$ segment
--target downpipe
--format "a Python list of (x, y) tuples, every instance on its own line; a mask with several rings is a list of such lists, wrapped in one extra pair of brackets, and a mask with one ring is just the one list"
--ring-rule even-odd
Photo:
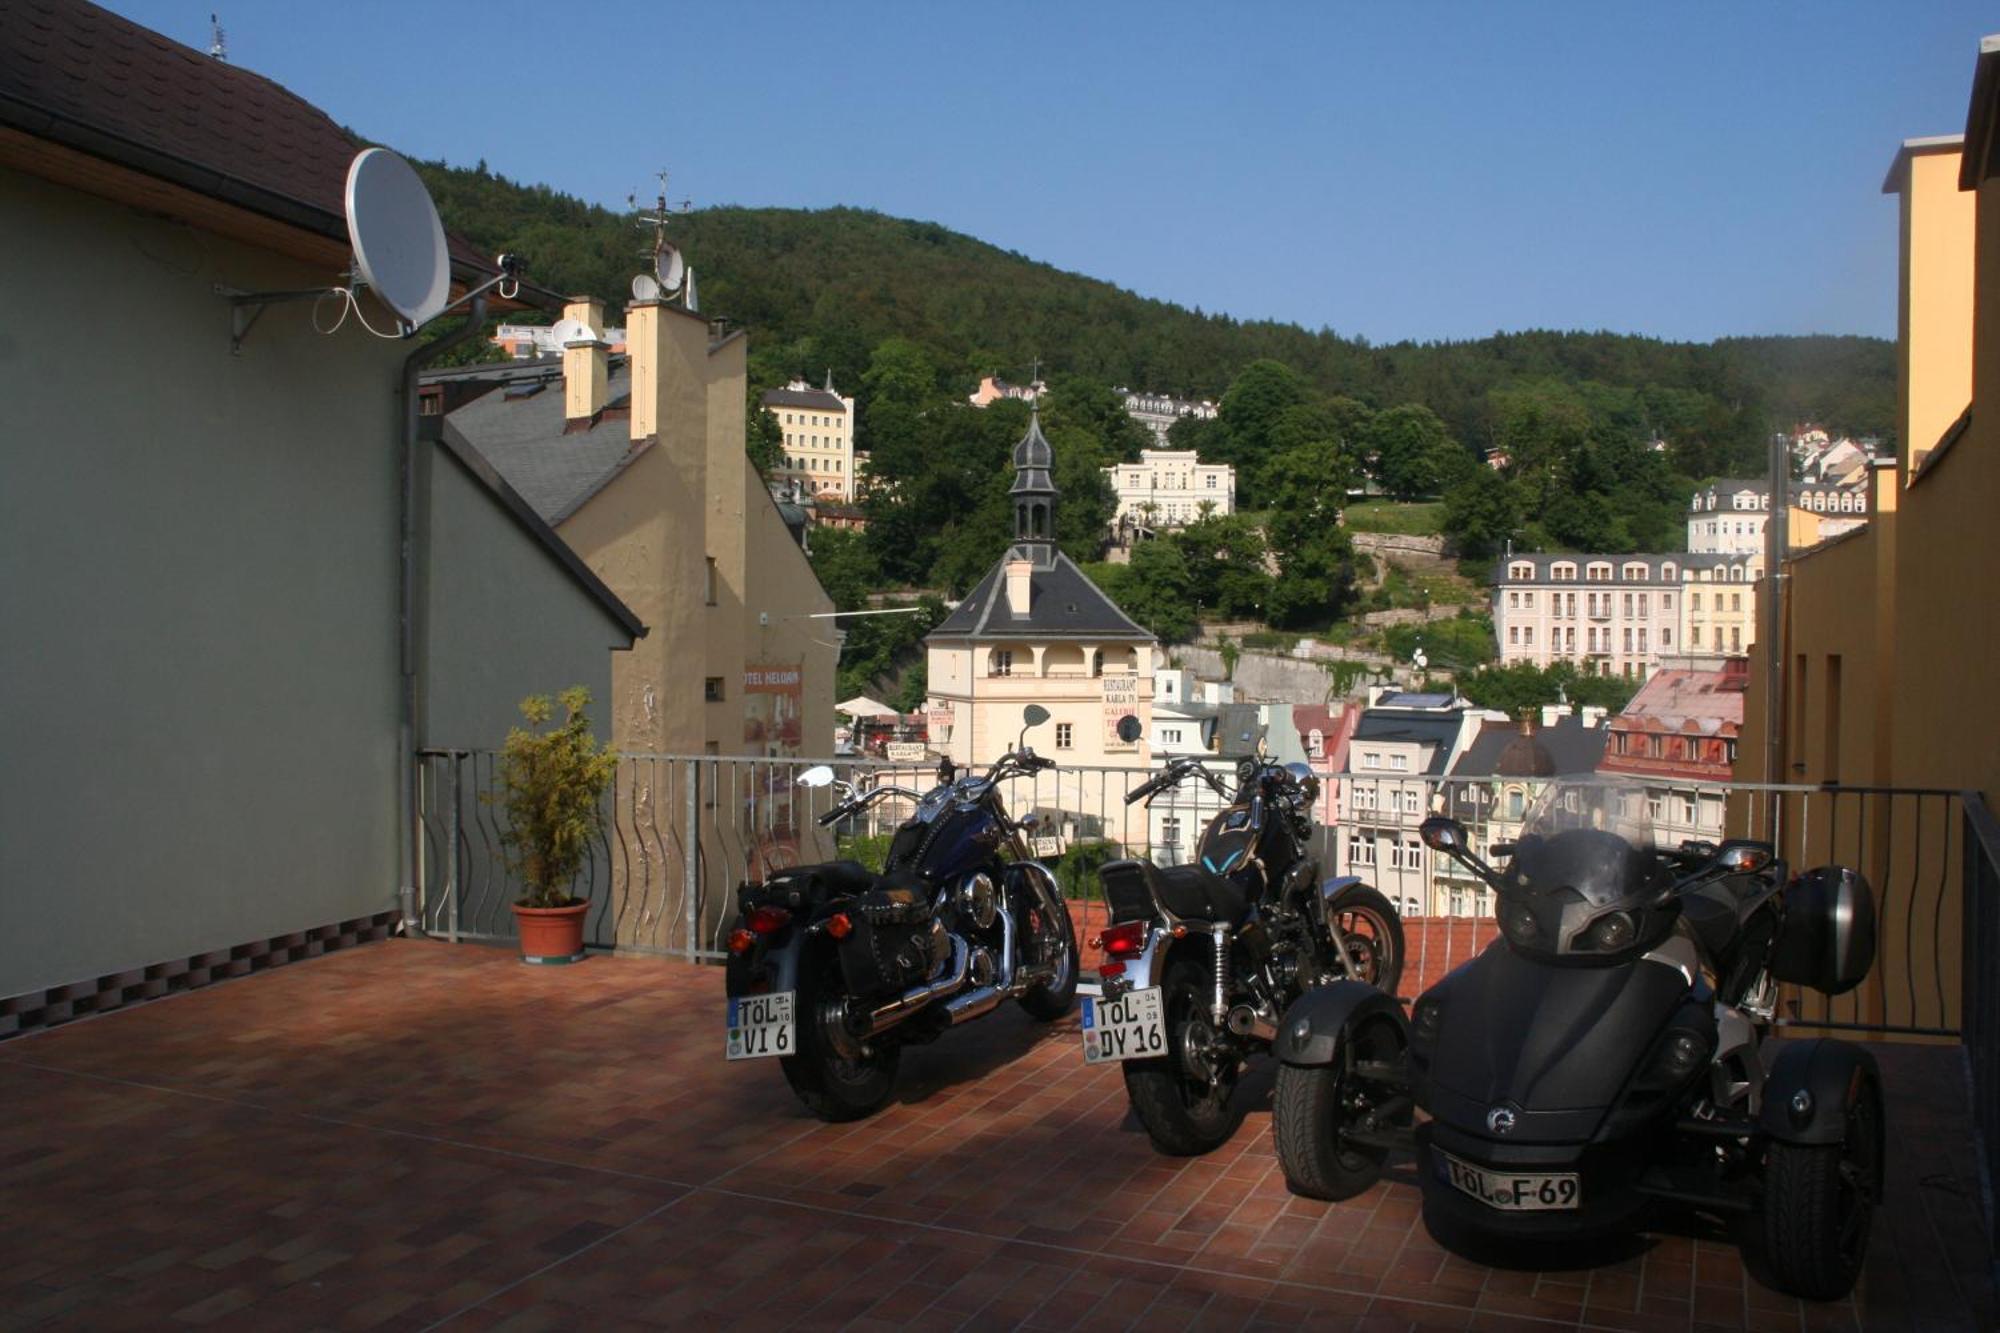
[(963, 937), (954, 933), (950, 935), (952, 954), (943, 976), (936, 980), (907, 990), (902, 996), (870, 1011), (863, 1036), (868, 1037), (877, 1036), (923, 1009), (938, 999), (955, 994), (965, 986), (970, 973), (971, 950)]
[(399, 657), (401, 696), (397, 757), (400, 857), (404, 880), (399, 892), (405, 935), (421, 934), (422, 905), (418, 901), (421, 878), (420, 795), (416, 779), (418, 718), (415, 573), (417, 535), (416, 470), (419, 427), (418, 375), (424, 366), (482, 333), (488, 307), (483, 289), (476, 296), (460, 329), (414, 349), (404, 360), (402, 374), (402, 423), (399, 580)]

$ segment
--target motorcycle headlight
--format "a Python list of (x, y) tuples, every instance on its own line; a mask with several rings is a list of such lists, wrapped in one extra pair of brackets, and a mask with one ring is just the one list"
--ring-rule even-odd
[(1539, 924), (1532, 908), (1524, 903), (1503, 904), (1499, 914), (1499, 922), (1502, 932), (1510, 942), (1519, 946), (1533, 948), (1540, 944)]
[(1631, 944), (1636, 936), (1636, 926), (1631, 914), (1620, 911), (1606, 914), (1595, 921), (1586, 933), (1586, 945), (1595, 951), (1606, 953), (1615, 952)]

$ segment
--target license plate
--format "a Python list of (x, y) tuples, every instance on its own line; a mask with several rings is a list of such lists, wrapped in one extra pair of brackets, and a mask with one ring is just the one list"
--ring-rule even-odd
[(1081, 997), (1085, 1062), (1092, 1063), (1164, 1056), (1167, 1052), (1161, 988), (1155, 987), (1130, 992), (1117, 998)]
[(795, 991), (763, 995), (730, 997), (728, 1003), (726, 1055), (730, 1060), (791, 1055), (796, 1050)]
[(1581, 1207), (1579, 1176), (1574, 1173), (1503, 1173), (1486, 1170), (1439, 1151), (1444, 1176), (1455, 1188), (1492, 1208), (1508, 1211), (1540, 1211), (1573, 1210)]

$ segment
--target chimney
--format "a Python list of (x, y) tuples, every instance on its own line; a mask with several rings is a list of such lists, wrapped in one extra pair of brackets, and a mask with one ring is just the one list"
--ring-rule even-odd
[(1032, 561), (1024, 559), (1009, 559), (1006, 564), (1005, 573), (1007, 599), (1011, 614), (1024, 619), (1030, 614)]
[(571, 298), (564, 308), (564, 318), (578, 321), (590, 328), (592, 336), (589, 341), (565, 343), (562, 352), (565, 387), (565, 413), (567, 424), (588, 429), (606, 406), (608, 371), (608, 345), (602, 338), (605, 316), (604, 304), (595, 298), (580, 296)]
[(1541, 709), (1541, 725), (1545, 728), (1556, 727), (1561, 719), (1571, 714), (1572, 710), (1571, 706), (1561, 704), (1557, 705), (1544, 705)]
[(1586, 706), (1581, 709), (1581, 721), (1586, 728), (1593, 728), (1599, 725), (1607, 715), (1607, 709), (1600, 706)]

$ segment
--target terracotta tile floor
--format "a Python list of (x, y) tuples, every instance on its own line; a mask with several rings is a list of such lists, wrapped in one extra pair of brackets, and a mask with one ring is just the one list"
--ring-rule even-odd
[(1266, 1082), (1245, 1089), (1255, 1107), (1231, 1144), (1203, 1160), (1159, 1158), (1127, 1114), (1119, 1075), (1082, 1065), (1072, 1024), (1038, 1028), (1012, 1007), (906, 1057), (900, 1099), (867, 1123), (830, 1127), (806, 1117), (771, 1064), (722, 1061), (720, 972), (653, 960), (600, 957), (577, 969), (528, 969), (494, 950), (397, 940), (0, 1044), (0, 1327), (485, 1328), (621, 1327), (1000, 1328), (1676, 1329), (1993, 1328), (1995, 1305), (1954, 1052), (1891, 1049), (1891, 1185), (1862, 1288), (1851, 1302), (1808, 1308), (1749, 1282), (1731, 1246), (1701, 1235), (1657, 1235), (1617, 1262), (1555, 1273), (1485, 1268), (1444, 1253), (1423, 1230), (1406, 1168), (1359, 1200), (1331, 1207), (1288, 1195), (1271, 1152)]

